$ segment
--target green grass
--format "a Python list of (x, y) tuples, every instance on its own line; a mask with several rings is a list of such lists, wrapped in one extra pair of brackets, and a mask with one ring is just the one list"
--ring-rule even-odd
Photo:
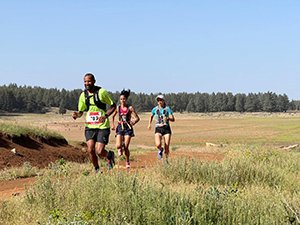
[[(299, 149), (291, 151), (285, 151), (278, 148), (279, 144), (300, 143), (300, 136), (299, 117), (288, 116), (282, 117), (278, 116), (258, 117), (250, 116), (240, 118), (233, 118), (213, 120), (209, 117), (208, 125), (201, 127), (201, 123), (207, 120), (203, 118), (196, 127), (189, 131), (189, 124), (179, 130), (181, 134), (176, 133), (176, 123), (174, 123), (174, 138), (171, 145), (172, 151), (185, 146), (194, 149), (204, 146), (204, 142), (227, 143), (227, 147), (222, 149), (226, 156), (224, 160), (217, 162), (207, 162), (189, 158), (171, 159), (169, 164), (159, 164), (136, 173), (120, 172), (116, 169), (100, 174), (93, 174), (90, 162), (86, 164), (77, 164), (60, 160), (50, 165), (37, 180), (34, 186), (27, 190), (25, 196), (19, 196), (0, 202), (0, 224), (155, 224), (276, 224), (300, 224), (300, 156)], [(146, 150), (133, 147), (132, 146), (132, 157)], [(31, 171), (30, 167), (25, 165), (24, 170)], [(153, 132), (149, 136), (153, 141)]]
[(64, 139), (64, 137), (60, 134), (56, 132), (48, 130), (44, 128), (40, 128), (31, 126), (27, 126), (3, 122), (1, 123), (0, 124), (0, 132), (5, 134), (7, 135), (20, 137), (21, 136), (28, 136), (40, 138), (47, 138), (45, 139), (51, 138), (60, 139)]
[(240, 146), (235, 149), (228, 151), (228, 156), (220, 163), (205, 163), (195, 160), (173, 160), (168, 164), (160, 164), (141, 173), (127, 173), (114, 170), (108, 173), (87, 175), (83, 172), (91, 165), (80, 165), (63, 161), (57, 161), (37, 181), (35, 185), (27, 191), (25, 197), (2, 202), (0, 206), (0, 224), (123, 224), (297, 224), (300, 211), (300, 180), (299, 154), (294, 152), (285, 152), (266, 148), (259, 146)]
[(165, 167), (161, 171), (165, 178), (171, 180), (172, 182), (201, 183), (205, 183), (211, 185), (227, 185), (231, 186), (236, 185), (240, 186), (257, 185), (263, 185), (271, 187), (283, 188), (287, 190), (300, 192), (300, 182), (299, 178), (300, 164), (300, 157), (298, 153), (294, 152), (288, 152), (288, 153), (278, 150), (266, 149), (266, 147), (254, 147), (250, 148), (245, 146), (229, 152), (225, 160), (221, 162), (211, 162), (205, 161), (199, 162), (195, 159), (190, 159), (186, 158), (176, 159), (175, 162)]
[(42, 173), (42, 170), (35, 167), (31, 166), (29, 162), (25, 162), (21, 167), (12, 168), (1, 170), (0, 171), (0, 181), (5, 180), (12, 180), (22, 178), (32, 177), (43, 174)]
[[(253, 118), (248, 120), (249, 123), (259, 127), (265, 132), (266, 136), (262, 136), (261, 138), (256, 137), (256, 138), (262, 140), (258, 143), (264, 143), (267, 141), (279, 144), (289, 143), (300, 142), (300, 136), (296, 134), (300, 133), (300, 118), (298, 117), (285, 117), (273, 116), (275, 117), (257, 118)], [(272, 135), (269, 136), (270, 132)]]

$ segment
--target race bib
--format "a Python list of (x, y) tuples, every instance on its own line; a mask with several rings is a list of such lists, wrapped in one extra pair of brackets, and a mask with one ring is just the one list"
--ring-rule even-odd
[(86, 123), (94, 125), (96, 125), (100, 124), (99, 119), (101, 115), (101, 112), (88, 112), (86, 119)]

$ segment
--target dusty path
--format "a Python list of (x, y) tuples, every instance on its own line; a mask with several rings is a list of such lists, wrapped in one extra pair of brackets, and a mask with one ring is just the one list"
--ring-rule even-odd
[(2, 199), (6, 199), (11, 197), (20, 195), (20, 194), (24, 193), (26, 187), (27, 187), (34, 183), (35, 179), (35, 177), (29, 177), (31, 178), (26, 178), (14, 180), (6, 181), (0, 181), (0, 200)]
[[(36, 178), (34, 176), (30, 178), (26, 178), (8, 181), (0, 181), (0, 200), (4, 200), (9, 198), (23, 194), (26, 188), (34, 183)], [(221, 153), (211, 152), (202, 152), (180, 151), (176, 151), (171, 153), (171, 158), (184, 157), (188, 157), (203, 160), (213, 161), (214, 160), (218, 161), (222, 160), (225, 156)], [(150, 167), (158, 163), (157, 156), (155, 151), (151, 152), (148, 152), (144, 154), (141, 154), (134, 156), (134, 160), (131, 165), (131, 171), (143, 169)], [(125, 169), (125, 161), (117, 162), (115, 169)]]

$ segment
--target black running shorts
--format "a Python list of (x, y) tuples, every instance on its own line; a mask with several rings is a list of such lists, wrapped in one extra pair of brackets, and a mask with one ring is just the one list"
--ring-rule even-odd
[(128, 126), (127, 124), (123, 124), (123, 127), (122, 124), (118, 124), (116, 131), (116, 135), (127, 136), (134, 137), (134, 132), (133, 128)]
[(155, 129), (155, 133), (159, 133), (163, 136), (167, 134), (172, 134), (170, 126), (166, 125), (167, 126), (157, 127)]
[(110, 130), (110, 128), (102, 129), (96, 129), (86, 128), (85, 131), (85, 135), (86, 141), (92, 139), (97, 142), (103, 143), (104, 144), (108, 144), (109, 140)]

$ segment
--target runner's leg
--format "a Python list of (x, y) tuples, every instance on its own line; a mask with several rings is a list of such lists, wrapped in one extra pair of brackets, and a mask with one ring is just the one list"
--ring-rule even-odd
[(163, 155), (162, 140), (162, 134), (158, 133), (155, 133), (155, 141), (156, 147), (158, 150), (158, 159), (162, 159)]
[(131, 136), (127, 135), (123, 138), (125, 138), (124, 141), (124, 148), (126, 159), (126, 167), (129, 168), (130, 168), (130, 156), (129, 145), (131, 140)]
[(99, 157), (104, 158), (108, 157), (107, 156), (107, 150), (106, 152), (105, 147), (106, 145), (102, 143), (98, 142), (96, 144), (95, 150), (96, 148), (96, 153), (97, 153)]
[(86, 142), (87, 144), (87, 149), (89, 157), (92, 163), (95, 168), (99, 168), (98, 160), (97, 156), (95, 152), (95, 141), (92, 139), (91, 139)]
[(170, 156), (169, 155), (169, 151), (171, 138), (171, 134), (166, 134), (163, 136), (164, 140), (164, 144), (166, 157)]
[(118, 134), (116, 137), (116, 147), (118, 150), (118, 152), (119, 156), (123, 155), (123, 151), (122, 146), (123, 136)]
[(162, 146), (162, 142), (161, 144), (162, 140), (162, 135), (159, 133), (155, 133), (155, 144), (157, 149), (161, 149)]

